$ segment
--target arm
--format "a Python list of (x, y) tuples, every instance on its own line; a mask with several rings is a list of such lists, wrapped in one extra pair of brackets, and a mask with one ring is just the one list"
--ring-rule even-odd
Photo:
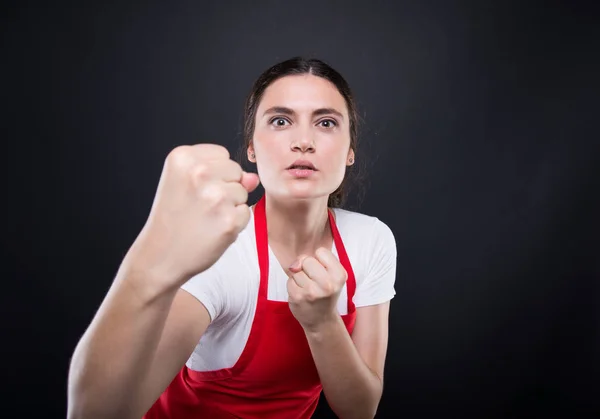
[(381, 397), (383, 388), (383, 373), (388, 341), (388, 324), (389, 302), (382, 304), (357, 308), (357, 318), (352, 338), (348, 333), (343, 322), (339, 316), (314, 331), (307, 331), (307, 338), (322, 383), (325, 396), (332, 410), (342, 419), (353, 418), (374, 418)]
[(211, 144), (198, 144), (174, 148), (166, 158), (148, 219), (125, 257), (113, 285), (75, 351), (70, 365), (68, 389), (68, 418), (139, 418), (148, 410), (184, 364), (207, 327), (211, 317), (206, 307), (179, 289), (191, 278), (205, 272), (215, 264), (249, 221), (248, 194), (258, 186), (258, 175), (245, 173), (238, 164), (232, 161), (226, 148)]
[(210, 321), (209, 313), (200, 302), (185, 291), (177, 290), (150, 293), (141, 284), (149, 279), (146, 275), (127, 272), (122, 268), (96, 315), (75, 349), (70, 366), (68, 384), (68, 418), (141, 418), (169, 384), (188, 358)]
[(342, 419), (355, 418), (373, 418), (376, 412), (382, 395), (384, 366), (388, 341), (388, 321), (390, 301), (395, 294), (394, 287), (396, 272), (396, 248), (393, 233), (386, 225), (377, 220), (370, 230), (373, 234), (367, 252), (361, 252), (359, 257), (366, 257), (362, 261), (367, 267), (364, 277), (357, 285), (354, 301), (357, 308), (357, 318), (351, 338), (337, 311), (336, 305), (340, 289), (347, 279), (347, 274), (337, 258), (327, 249), (316, 249), (315, 258), (302, 256), (299, 261), (301, 267), (292, 264), (293, 277), (288, 281), (288, 292), (290, 296), (290, 308), (303, 327), (322, 383), (325, 396), (334, 412)]

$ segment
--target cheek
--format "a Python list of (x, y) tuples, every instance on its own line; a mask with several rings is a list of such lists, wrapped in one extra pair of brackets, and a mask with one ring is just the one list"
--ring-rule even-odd
[(331, 141), (327, 143), (326, 147), (323, 147), (322, 151), (323, 159), (328, 161), (331, 163), (330, 168), (332, 172), (344, 172), (347, 160), (349, 146), (340, 146), (340, 143), (345, 144), (346, 142), (341, 139), (335, 139), (338, 141)]
[(290, 152), (290, 143), (293, 139), (293, 134), (291, 130), (281, 131), (276, 131), (267, 127), (263, 127), (256, 130), (254, 136), (254, 145), (257, 157), (263, 161), (263, 165), (268, 161), (274, 160), (281, 161), (282, 158), (285, 158), (286, 154)]
[(282, 142), (273, 137), (272, 133), (263, 133), (257, 132), (254, 138), (254, 146), (256, 157), (256, 163), (257, 169), (261, 178), (267, 178), (273, 176), (273, 174), (281, 164), (284, 157), (284, 151), (281, 146)]
[(281, 154), (280, 150), (277, 149), (277, 144), (263, 137), (258, 139), (255, 143), (255, 148), (257, 159), (257, 163), (261, 164), (265, 166), (269, 166), (273, 164), (268, 164), (279, 158)]
[(336, 182), (340, 182), (341, 183), (345, 176), (346, 170), (347, 168), (345, 162), (345, 155), (343, 159), (342, 157), (337, 163), (335, 167), (336, 171), (335, 174), (336, 178)]

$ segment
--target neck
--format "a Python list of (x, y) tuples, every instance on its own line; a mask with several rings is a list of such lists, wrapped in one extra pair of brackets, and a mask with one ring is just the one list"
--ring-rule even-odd
[(269, 241), (282, 246), (296, 255), (305, 254), (311, 254), (329, 238), (330, 230), (328, 223), (327, 196), (316, 199), (286, 202), (268, 196), (266, 200), (266, 215), (268, 222), (268, 231)]

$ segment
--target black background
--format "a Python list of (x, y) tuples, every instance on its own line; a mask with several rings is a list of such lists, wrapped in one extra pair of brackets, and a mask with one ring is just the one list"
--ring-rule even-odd
[[(585, 413), (600, 413), (600, 198), (598, 114), (598, 7), (592, 2), (421, 1), (409, 2), (184, 2), (13, 3), (2, 11), (3, 183), (4, 233), (2, 237), (3, 408), (15, 411), (6, 417), (65, 417), (69, 357), (108, 289), (121, 260), (146, 219), (166, 153), (176, 145), (206, 142), (225, 144), (233, 154), (240, 146), (242, 103), (254, 79), (272, 63), (297, 55), (315, 56), (329, 62), (345, 76), (355, 91), (364, 123), (357, 157), (369, 167), (364, 201), (351, 200), (349, 207), (380, 218), (394, 230), (398, 248), (397, 294), (392, 304), (385, 390), (378, 417), (424, 418), (436, 414), (484, 417), (547, 416), (575, 417)], [(324, 403), (314, 417), (329, 417)]]

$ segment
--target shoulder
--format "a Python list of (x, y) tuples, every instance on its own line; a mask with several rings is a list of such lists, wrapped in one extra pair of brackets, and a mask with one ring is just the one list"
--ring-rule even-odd
[(363, 245), (366, 245), (365, 239), (369, 239), (369, 241), (382, 241), (395, 248), (395, 237), (390, 227), (384, 222), (377, 217), (358, 212), (338, 208), (333, 209), (336, 219), (336, 223), (343, 239), (356, 240), (361, 240)]
[(356, 281), (356, 293), (354, 297), (354, 303), (358, 307), (380, 304), (393, 298), (395, 294), (394, 286), (396, 274), (396, 267), (397, 251), (395, 238), (391, 229), (387, 224), (376, 217), (356, 212), (340, 209), (335, 209), (336, 223), (352, 265)]
[(382, 260), (395, 261), (397, 254), (396, 240), (394, 234), (389, 226), (377, 217), (357, 212), (336, 208), (334, 210), (336, 217), (336, 224), (349, 256), (356, 266), (357, 270), (361, 271), (365, 274), (369, 271)]

